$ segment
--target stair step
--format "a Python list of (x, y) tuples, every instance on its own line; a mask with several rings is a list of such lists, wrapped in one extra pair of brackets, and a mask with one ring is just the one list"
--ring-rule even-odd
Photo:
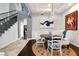
[(17, 21), (17, 16), (10, 18), (10, 20), (9, 20), (2, 25), (0, 25), (0, 36), (4, 33), (6, 32), (4, 31), (8, 31), (8, 29), (12, 27)]

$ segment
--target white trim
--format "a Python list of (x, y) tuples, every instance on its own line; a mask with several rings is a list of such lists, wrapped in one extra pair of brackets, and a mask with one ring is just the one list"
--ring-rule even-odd
[(79, 47), (79, 45), (75, 43), (71, 42), (70, 43), (77, 47)]

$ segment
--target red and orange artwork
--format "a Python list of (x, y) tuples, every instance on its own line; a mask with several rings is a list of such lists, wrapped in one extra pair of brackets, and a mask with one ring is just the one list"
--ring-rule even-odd
[(72, 13), (65, 16), (65, 26), (66, 30), (77, 30), (77, 23), (78, 15), (78, 11), (74, 11), (76, 12), (72, 12)]

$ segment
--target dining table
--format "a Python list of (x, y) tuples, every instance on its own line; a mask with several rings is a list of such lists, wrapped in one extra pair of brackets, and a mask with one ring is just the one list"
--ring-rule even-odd
[(49, 36), (49, 34), (42, 34), (39, 36), (45, 38), (45, 43), (44, 43), (46, 50), (48, 46), (48, 40), (61, 40), (62, 39), (62, 35), (53, 35), (51, 36), (53, 37)]

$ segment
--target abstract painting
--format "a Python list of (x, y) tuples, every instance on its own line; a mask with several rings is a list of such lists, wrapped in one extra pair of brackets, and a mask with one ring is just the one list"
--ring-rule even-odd
[(66, 30), (77, 30), (77, 25), (78, 15), (78, 11), (75, 11), (65, 16), (65, 26)]
[(40, 28), (53, 28), (54, 24), (53, 25), (54, 21), (52, 20), (47, 20), (45, 19), (44, 21), (44, 19), (40, 21)]

